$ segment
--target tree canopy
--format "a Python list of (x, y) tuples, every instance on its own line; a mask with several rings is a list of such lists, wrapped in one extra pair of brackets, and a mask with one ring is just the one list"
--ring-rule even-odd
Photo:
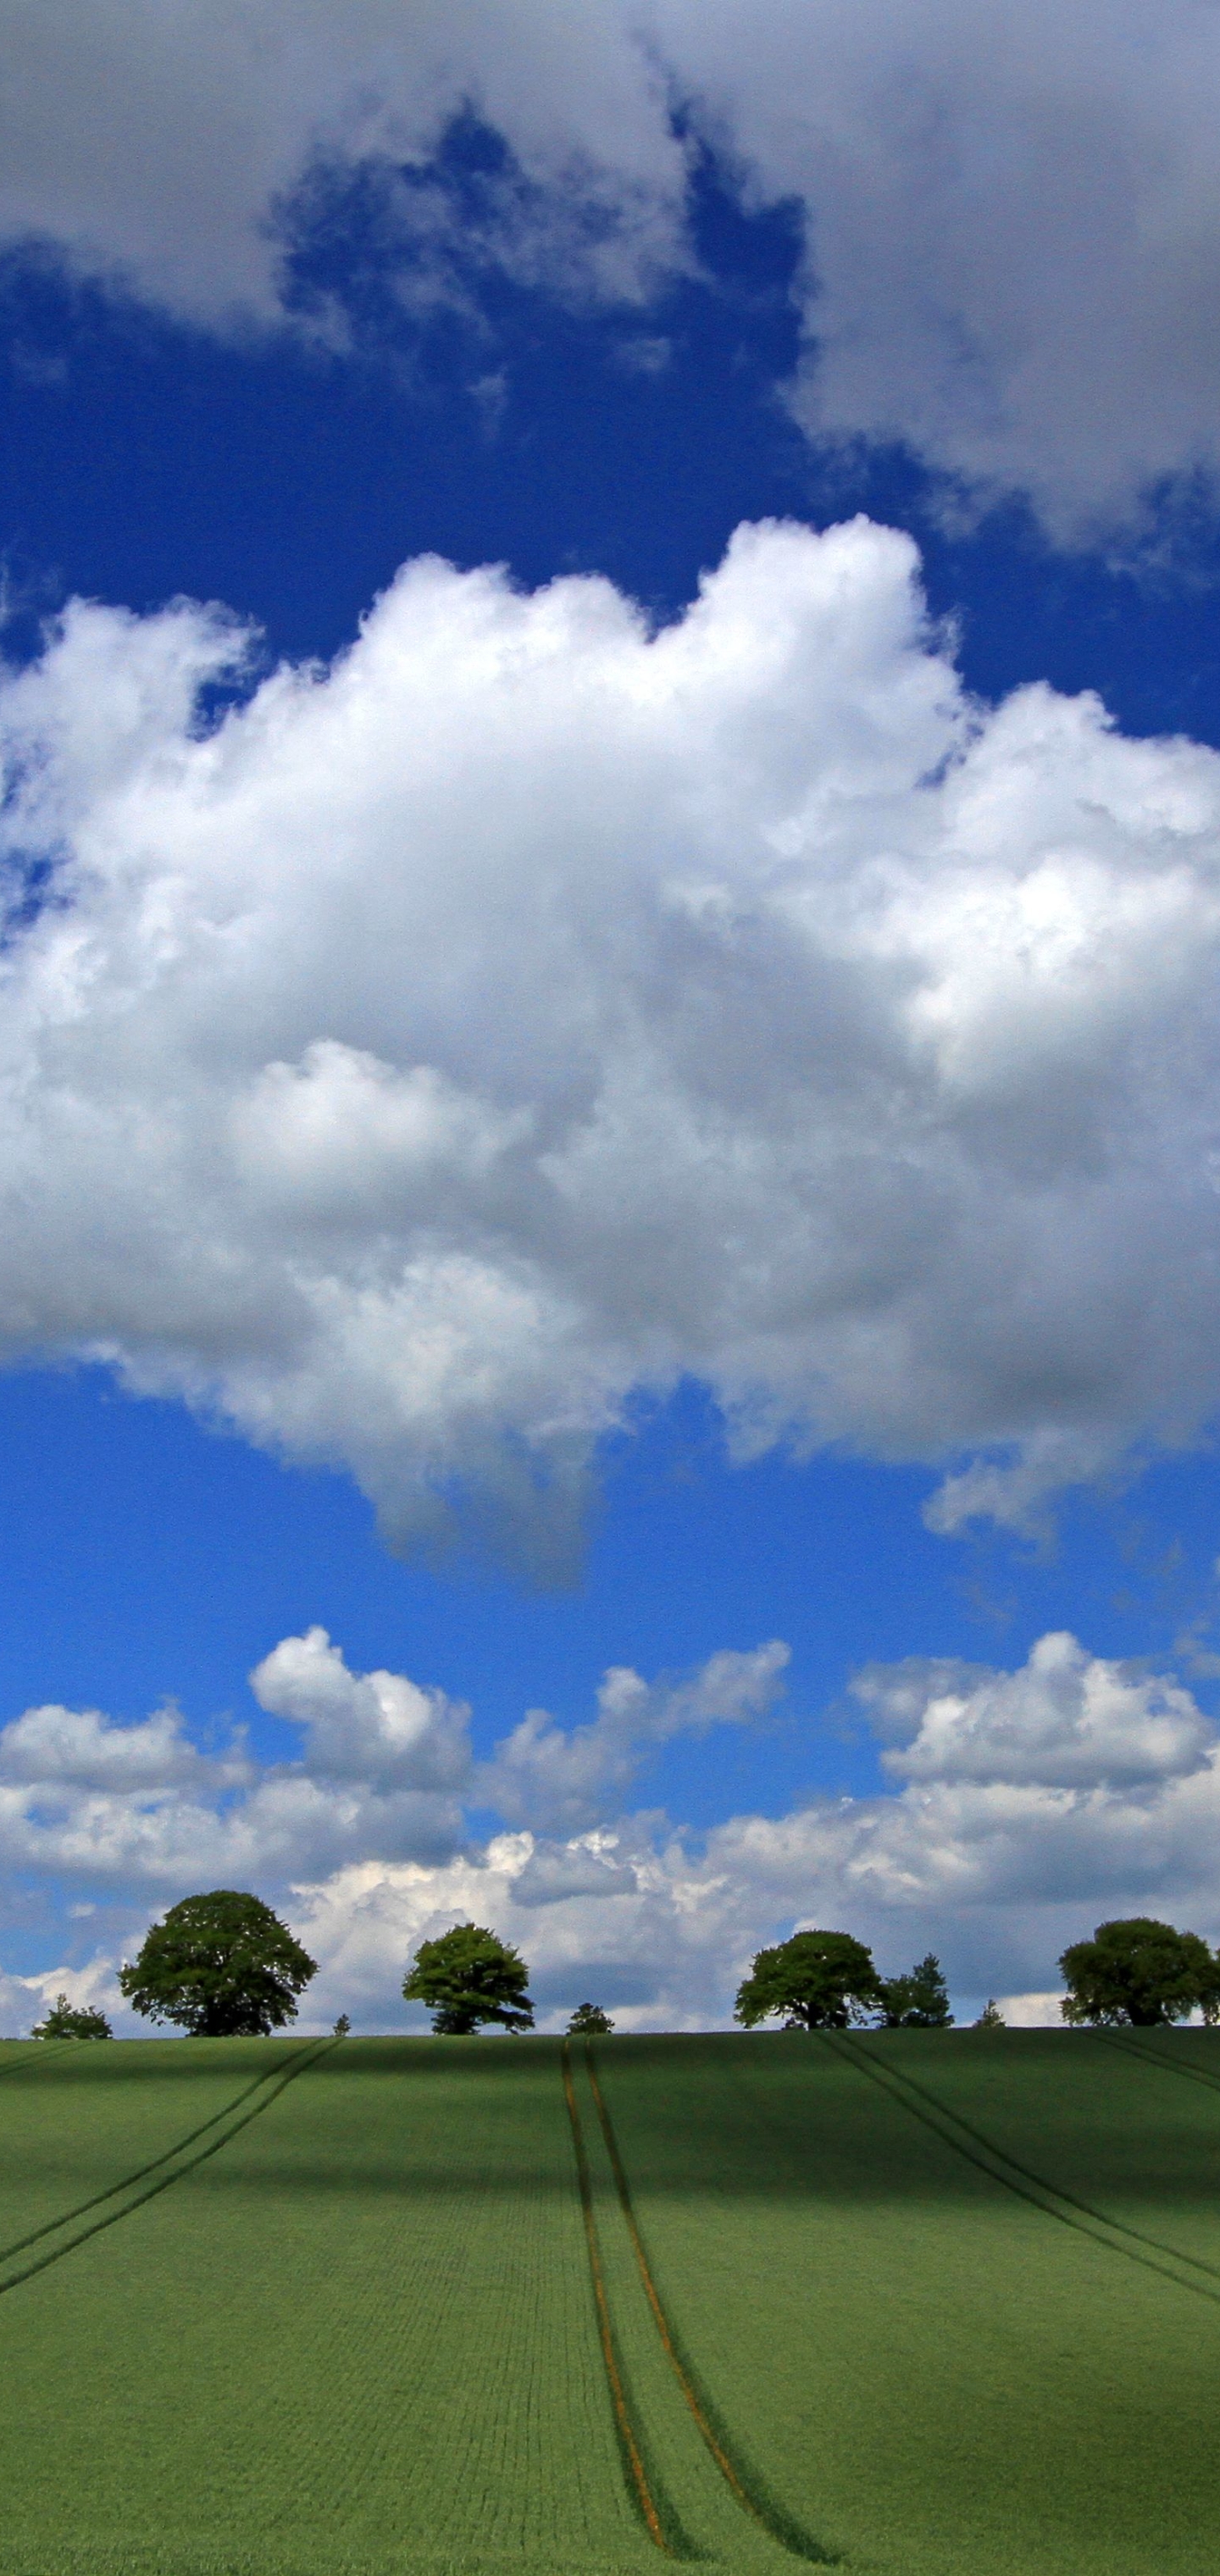
[(533, 2006), (527, 1992), (529, 1971), (516, 1949), (500, 1941), (490, 1929), (467, 1923), (420, 1945), (402, 1987), (405, 1999), (421, 2001), (433, 2010), (433, 2031), (438, 2035), (469, 2035), (490, 2022), (515, 2031), (533, 2029)]
[(883, 1991), (870, 1950), (847, 1933), (813, 1930), (799, 1932), (783, 1943), (758, 1952), (736, 1998), (735, 2019), (749, 2028), (774, 2015), (782, 2015), (788, 2029), (845, 2028), (879, 2005)]
[(113, 2036), (109, 2020), (99, 2008), (72, 2007), (66, 1994), (61, 1992), (48, 2009), (42, 2022), (34, 2026), (31, 2036), (36, 2039), (79, 2039), (88, 2040), (109, 2039)]
[(950, 2027), (954, 2021), (948, 1991), (939, 1960), (930, 1952), (906, 1974), (881, 1982), (881, 2010), (883, 2025), (890, 2027)]
[(1069, 1990), (1061, 2005), (1063, 2018), (1071, 2024), (1155, 2026), (1183, 2020), (1198, 2006), (1210, 2022), (1220, 2013), (1220, 1964), (1202, 1938), (1150, 1918), (1125, 1918), (1099, 1925), (1093, 1937), (1068, 1946), (1058, 1962)]
[(119, 1986), (138, 2012), (155, 2021), (176, 2023), (193, 2036), (265, 2035), (295, 2018), (297, 1996), (316, 1972), (316, 1964), (274, 1912), (254, 1895), (224, 1889), (188, 1897), (169, 1909), (162, 1921), (151, 1926), (135, 1962), (120, 1969)]
[(586, 2036), (605, 2035), (613, 2032), (614, 2025), (612, 2020), (601, 2007), (584, 2001), (575, 2008), (568, 2025), (568, 2035), (582, 2035)]

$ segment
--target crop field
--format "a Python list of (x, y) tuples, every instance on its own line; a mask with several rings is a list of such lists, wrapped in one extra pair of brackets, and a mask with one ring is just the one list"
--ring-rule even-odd
[(479, 2576), (652, 2576), (665, 2560), (759, 2572), (823, 2565), (886, 2576), (1213, 2576), (1220, 2523), (1220, 2033), (1182, 2032), (614, 2038), (587, 2048), (543, 2039), (5, 2044), (0, 2064), (0, 2576)]

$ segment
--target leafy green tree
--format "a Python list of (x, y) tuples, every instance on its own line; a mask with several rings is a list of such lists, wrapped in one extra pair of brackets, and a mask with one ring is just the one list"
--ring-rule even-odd
[(948, 1992), (938, 1959), (930, 1952), (905, 1975), (883, 1981), (881, 1989), (881, 2014), (884, 2027), (949, 2027), (954, 2023)]
[(433, 2031), (439, 2035), (470, 2035), (485, 2024), (495, 2023), (517, 2032), (533, 2028), (533, 2006), (527, 1992), (529, 1972), (518, 1952), (487, 1929), (467, 1922), (420, 1946), (402, 1987), (405, 1999), (421, 2001), (433, 2010)]
[(982, 2012), (970, 2027), (979, 2030), (993, 2031), (1005, 2029), (1007, 2026), (995, 1998), (989, 1996)]
[(569, 2022), (567, 2034), (590, 2036), (613, 2033), (614, 2023), (601, 2007), (585, 2001), (576, 2007)]
[(341, 2038), (349, 2036), (351, 2027), (350, 2017), (345, 2013), (340, 2013), (335, 2022), (333, 2028), (334, 2036)]
[(150, 1927), (136, 1961), (120, 1968), (119, 1986), (138, 2012), (155, 2021), (176, 2023), (193, 2036), (265, 2035), (296, 2017), (296, 1998), (316, 1971), (316, 1964), (272, 1910), (254, 1895), (228, 1890), (190, 1896), (170, 1908), (162, 1921)]
[(1062, 2017), (1071, 2024), (1154, 2026), (1180, 2021), (1198, 2006), (1210, 2022), (1220, 2009), (1220, 1965), (1202, 1938), (1149, 1918), (1127, 1918), (1099, 1925), (1092, 1939), (1069, 1945), (1058, 1962), (1069, 1991), (1061, 2004)]
[(33, 2027), (32, 2036), (36, 2039), (71, 2039), (92, 2040), (109, 2039), (113, 2036), (109, 2020), (99, 2009), (74, 2007), (70, 2005), (67, 1995), (61, 1992), (48, 2009), (43, 2021)]
[(870, 1951), (851, 1935), (830, 1931), (800, 1931), (785, 1942), (759, 1952), (737, 1994), (734, 2018), (749, 2028), (774, 2015), (781, 2014), (787, 2029), (843, 2028), (862, 2020), (881, 2000), (882, 1988)]

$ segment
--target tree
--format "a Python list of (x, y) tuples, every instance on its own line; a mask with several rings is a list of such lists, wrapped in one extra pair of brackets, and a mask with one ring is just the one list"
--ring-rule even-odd
[(611, 2034), (614, 2028), (613, 2021), (602, 2008), (591, 2003), (585, 2002), (577, 2006), (571, 2017), (568, 2027), (568, 2035), (590, 2036)]
[(71, 2039), (92, 2040), (109, 2039), (113, 2036), (109, 2020), (99, 2009), (74, 2007), (70, 2005), (67, 1995), (61, 1992), (48, 2009), (42, 2022), (34, 2026), (31, 2036), (36, 2039)]
[(971, 2027), (978, 2030), (994, 2031), (1005, 2029), (1007, 2026), (995, 1998), (989, 1997), (984, 2007), (983, 2011)]
[(848, 1934), (811, 1929), (797, 1933), (784, 1943), (758, 1952), (736, 1998), (735, 2019), (749, 2028), (775, 2014), (783, 2014), (788, 2029), (843, 2028), (860, 2021), (880, 2001), (882, 1989), (870, 1951)]
[(517, 1951), (484, 1927), (465, 1923), (434, 1939), (421, 1943), (402, 1988), (405, 1999), (421, 2001), (434, 2010), (433, 2029), (437, 2035), (470, 2035), (486, 2023), (496, 2023), (516, 2032), (533, 2028), (533, 2006), (526, 1990), (530, 1972)]
[(349, 2035), (351, 2027), (350, 2018), (345, 2012), (341, 2012), (333, 2025), (334, 2037), (343, 2038)]
[(930, 1952), (904, 1976), (884, 1981), (881, 1988), (882, 2021), (886, 2027), (949, 2027), (954, 2023), (948, 1992), (938, 1959)]
[(316, 1964), (272, 1910), (253, 1894), (225, 1890), (190, 1896), (170, 1908), (162, 1921), (150, 1927), (136, 1961), (120, 1968), (119, 1986), (138, 2012), (155, 2021), (176, 2023), (193, 2036), (265, 2035), (296, 2017), (296, 1997), (316, 1972)]
[(1071, 2024), (1157, 2026), (1184, 2020), (1196, 2006), (1212, 2021), (1220, 2008), (1220, 1964), (1201, 1937), (1149, 1918), (1128, 1918), (1098, 1925), (1093, 1938), (1070, 1945), (1058, 1961), (1069, 1990), (1061, 2004), (1062, 2017)]

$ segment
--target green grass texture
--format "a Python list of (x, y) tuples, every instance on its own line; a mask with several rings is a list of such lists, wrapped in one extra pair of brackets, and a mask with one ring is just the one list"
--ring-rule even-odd
[(0, 2576), (593, 2576), (656, 2576), (665, 2562), (766, 2576), (824, 2565), (885, 2576), (1213, 2576), (1220, 2542), (1220, 2032), (763, 2034), (600, 2039), (157, 2041), (0, 2046)]

